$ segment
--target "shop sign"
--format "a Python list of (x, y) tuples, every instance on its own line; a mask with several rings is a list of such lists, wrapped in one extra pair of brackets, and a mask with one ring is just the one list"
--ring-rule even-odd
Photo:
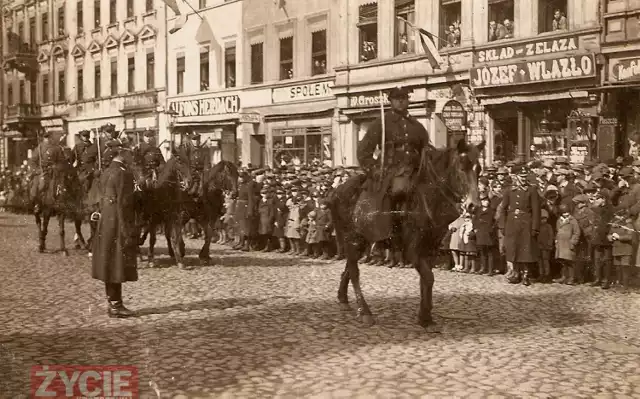
[(177, 113), (179, 117), (204, 116), (231, 114), (238, 113), (240, 106), (240, 99), (238, 95), (231, 95), (227, 96), (223, 96), (200, 99), (180, 101), (171, 102), (168, 108)]
[(273, 103), (279, 103), (306, 100), (320, 98), (327, 98), (333, 96), (332, 87), (332, 81), (324, 81), (326, 82), (321, 82), (276, 88), (272, 89), (272, 99)]
[(239, 122), (242, 123), (250, 123), (257, 124), (261, 123), (261, 115), (257, 113), (241, 113), (239, 116)]
[(380, 102), (382, 101), (384, 105), (390, 104), (388, 93), (384, 93), (380, 96), (380, 92), (375, 92), (373, 93), (365, 94), (354, 96), (349, 97), (349, 104), (350, 108), (365, 107), (369, 107), (380, 106)]
[(520, 62), (506, 65), (477, 67), (470, 70), (470, 82), (472, 87), (479, 88), (502, 86), (576, 79), (596, 76), (596, 66), (594, 54), (573, 56), (526, 62)]
[(601, 126), (603, 125), (610, 126), (617, 126), (618, 124), (618, 119), (615, 117), (608, 117), (600, 116), (599, 119), (599, 123), (597, 123)]
[(578, 49), (579, 40), (579, 36), (569, 36), (569, 37), (541, 40), (534, 41), (509, 45), (498, 46), (493, 48), (477, 51), (473, 55), (473, 63), (482, 63), (508, 60), (516, 58), (523, 58), (561, 52), (574, 51)]
[(64, 126), (64, 120), (60, 118), (54, 118), (52, 119), (41, 119), (40, 122), (42, 127), (47, 128), (63, 128)]
[(148, 94), (143, 94), (124, 97), (124, 100), (122, 110), (126, 111), (126, 110), (146, 108), (154, 108), (157, 104), (157, 97), (156, 93), (146, 93)]
[(455, 100), (449, 100), (444, 106), (441, 115), (442, 120), (449, 131), (457, 132), (462, 131), (466, 131), (467, 119), (467, 113), (462, 104)]
[(612, 80), (617, 81), (624, 81), (640, 79), (640, 58), (634, 58), (630, 59), (618, 60), (612, 64), (611, 73)]

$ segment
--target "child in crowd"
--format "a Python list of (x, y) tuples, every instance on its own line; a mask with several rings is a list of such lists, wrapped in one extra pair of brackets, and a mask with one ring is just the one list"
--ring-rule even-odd
[(556, 250), (556, 259), (562, 264), (562, 276), (557, 282), (562, 284), (575, 285), (575, 277), (573, 263), (575, 259), (576, 252), (576, 247), (580, 238), (580, 228), (577, 221), (570, 213), (570, 207), (566, 202), (559, 206), (560, 215), (557, 221), (555, 246)]
[(463, 222), (459, 229), (460, 239), (460, 252), (462, 268), (462, 272), (467, 273), (476, 273), (476, 260), (477, 250), (475, 240), (475, 236), (471, 213), (470, 210), (465, 209), (463, 212)]
[(473, 214), (473, 225), (475, 230), (476, 242), (480, 267), (479, 274), (493, 274), (494, 266), (493, 254), (496, 243), (495, 228), (495, 209), (491, 208), (490, 204), (490, 200), (486, 192), (482, 192), (480, 196), (481, 207)]
[(462, 263), (462, 258), (460, 253), (461, 249), (461, 243), (459, 231), (465, 220), (462, 214), (449, 225), (449, 231), (451, 232), (449, 246), (453, 260), (454, 264), (453, 271), (462, 271), (463, 268)]
[(551, 267), (550, 269), (551, 256), (554, 244), (554, 234), (553, 229), (549, 221), (549, 212), (543, 209), (541, 212), (541, 219), (540, 228), (538, 236), (538, 246), (540, 253), (538, 262), (539, 270), (539, 282), (549, 282), (551, 277)]

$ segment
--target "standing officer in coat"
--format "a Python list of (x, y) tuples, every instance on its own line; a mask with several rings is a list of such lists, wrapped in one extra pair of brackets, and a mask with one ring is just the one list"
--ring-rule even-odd
[(103, 172), (100, 177), (101, 194), (100, 203), (100, 218), (98, 222), (92, 250), (92, 277), (104, 282), (108, 301), (108, 317), (128, 317), (134, 314), (124, 306), (122, 298), (122, 282), (137, 281), (137, 232), (135, 224), (134, 195), (134, 176), (130, 168), (133, 157), (131, 151), (120, 146), (111, 146), (114, 157), (109, 166)]
[[(426, 147), (432, 147), (429, 140), (429, 136), (424, 126), (408, 113), (409, 99), (409, 91), (405, 88), (398, 87), (391, 90), (389, 97), (391, 104), (391, 111), (384, 114), (384, 121), (379, 117), (370, 127), (359, 145), (357, 155), (360, 166), (367, 171), (367, 178), (364, 188), (371, 195), (375, 196), (378, 216), (371, 224), (360, 228), (367, 239), (374, 242), (392, 238), (392, 245), (396, 248), (401, 248), (400, 237), (400, 224), (403, 216), (395, 212), (392, 219), (385, 216), (391, 211), (402, 211), (409, 196), (413, 180), (418, 169), (422, 151)], [(383, 146), (382, 128), (383, 122), (385, 127), (384, 158), (384, 165), (382, 165), (379, 156), (374, 158), (374, 154)], [(371, 212), (370, 208), (365, 211)]]
[(515, 283), (521, 282), (525, 285), (530, 285), (529, 272), (529, 264), (536, 263), (538, 259), (537, 238), (540, 226), (540, 198), (536, 188), (528, 183), (528, 171), (524, 165), (513, 167), (513, 179), (511, 185), (504, 194), (500, 209), (499, 229), (503, 233), (505, 256), (509, 267), (513, 269), (513, 273), (508, 276), (509, 283)]

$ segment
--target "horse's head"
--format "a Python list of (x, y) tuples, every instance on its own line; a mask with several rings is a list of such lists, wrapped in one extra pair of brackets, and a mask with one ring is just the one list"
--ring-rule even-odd
[(191, 170), (188, 164), (182, 160), (179, 156), (173, 156), (168, 160), (158, 176), (157, 187), (162, 187), (166, 185), (174, 185), (183, 191), (187, 191), (191, 185), (192, 178), (191, 174)]
[(481, 170), (480, 159), (486, 143), (484, 140), (480, 143), (476, 145), (467, 142), (461, 138), (456, 147), (456, 152), (458, 172), (460, 178), (464, 180), (464, 186), (465, 190), (463, 204), (467, 210), (470, 206), (479, 206), (480, 202), (478, 188), (478, 180)]
[(232, 162), (226, 161), (219, 161), (211, 170), (210, 174), (213, 186), (223, 191), (229, 191), (233, 193), (237, 192), (238, 180), (239, 173), (237, 167)]

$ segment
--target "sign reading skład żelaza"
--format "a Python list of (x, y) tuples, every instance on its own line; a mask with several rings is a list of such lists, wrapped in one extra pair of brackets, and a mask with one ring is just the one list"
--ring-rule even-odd
[(449, 100), (444, 106), (441, 115), (443, 122), (448, 129), (453, 132), (466, 131), (467, 119), (467, 113), (461, 103), (455, 100)]
[(568, 56), (557, 58), (525, 62), (521, 62), (504, 65), (475, 67), (470, 70), (470, 82), (472, 87), (477, 88), (481, 88), (556, 81), (594, 77), (596, 76), (596, 66), (594, 54), (586, 54), (588, 55)]
[(560, 38), (539, 40), (509, 45), (502, 45), (487, 49), (474, 52), (473, 57), (474, 64), (525, 58), (555, 53), (574, 51), (578, 50), (579, 46), (579, 36), (572, 36)]
[(238, 95), (231, 95), (227, 96), (224, 96), (208, 98), (170, 102), (169, 107), (172, 111), (176, 112), (178, 117), (204, 116), (215, 115), (233, 114), (238, 112), (240, 108), (240, 99)]

